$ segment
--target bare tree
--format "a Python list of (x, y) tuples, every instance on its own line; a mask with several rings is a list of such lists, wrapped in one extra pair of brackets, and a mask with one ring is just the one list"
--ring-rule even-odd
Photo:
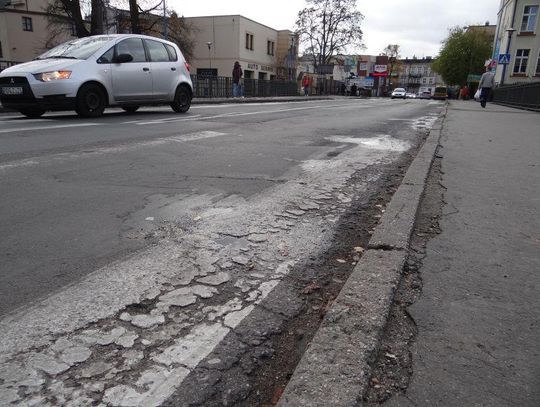
[(343, 51), (349, 46), (364, 47), (361, 41), (363, 35), (360, 24), (364, 17), (356, 8), (356, 0), (306, 0), (307, 7), (299, 11), (296, 23), (296, 28), (302, 43), (306, 45), (306, 52), (312, 54), (315, 67), (329, 63), (332, 56)]
[(399, 66), (400, 64), (399, 60), (400, 56), (400, 45), (396, 44), (389, 44), (383, 49), (382, 55), (388, 56), (389, 64), (388, 70), (390, 81), (394, 71), (399, 70)]

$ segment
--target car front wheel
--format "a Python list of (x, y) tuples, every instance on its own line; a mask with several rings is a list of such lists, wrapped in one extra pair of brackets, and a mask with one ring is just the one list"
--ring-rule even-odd
[(99, 117), (103, 114), (106, 104), (105, 94), (101, 87), (95, 84), (86, 84), (81, 87), (77, 95), (76, 104), (76, 111), (80, 116), (92, 118)]
[(178, 113), (184, 113), (188, 111), (190, 107), (191, 103), (191, 93), (187, 86), (182, 85), (177, 88), (175, 96), (173, 101), (170, 105), (173, 110)]

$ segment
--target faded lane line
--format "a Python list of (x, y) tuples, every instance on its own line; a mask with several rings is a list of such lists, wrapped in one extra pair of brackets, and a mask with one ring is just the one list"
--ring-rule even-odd
[(70, 153), (61, 153), (44, 157), (37, 157), (0, 164), (0, 170), (7, 170), (16, 168), (33, 166), (41, 164), (45, 164), (52, 161), (57, 161), (57, 162), (70, 160), (78, 158), (85, 158), (93, 156), (108, 154), (114, 154), (145, 147), (157, 146), (173, 142), (186, 142), (229, 135), (229, 133), (224, 133), (212, 131), (202, 131), (178, 136), (167, 137), (158, 140), (146, 141), (112, 147), (108, 147), (98, 148), (91, 151), (76, 152)]
[[(192, 117), (180, 119), (174, 119), (167, 121), (167, 123), (178, 122), (182, 121), (203, 120), (230, 117), (247, 116), (251, 115), (280, 113), (293, 111), (306, 110), (310, 110), (318, 108), (326, 108), (324, 109), (339, 107), (343, 107), (343, 103), (338, 105), (321, 105), (305, 107), (285, 109), (266, 111), (244, 112), (238, 113), (225, 113), (217, 115), (202, 117)], [(137, 125), (158, 124), (162, 121), (160, 120), (137, 123)]]
[(103, 125), (100, 123), (80, 123), (76, 124), (56, 125), (51, 126), (33, 127), (29, 127), (10, 129), (6, 129), (0, 130), (0, 133), (21, 132), (22, 131), (33, 131), (53, 129), (66, 128), (81, 127), (94, 126)]

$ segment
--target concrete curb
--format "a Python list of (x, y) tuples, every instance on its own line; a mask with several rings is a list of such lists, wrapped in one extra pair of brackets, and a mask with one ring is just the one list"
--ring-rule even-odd
[(377, 356), (379, 345), (408, 253), (410, 238), (431, 165), (439, 144), (442, 124), (446, 110), (433, 126), (429, 135), (407, 172), (400, 186), (394, 195), (372, 237), (369, 246), (339, 294), (293, 374), (279, 402), (278, 407), (352, 406), (360, 403), (369, 385), (372, 365)]

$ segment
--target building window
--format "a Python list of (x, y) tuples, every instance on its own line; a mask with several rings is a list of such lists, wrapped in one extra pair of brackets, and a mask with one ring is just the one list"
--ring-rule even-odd
[[(536, 73), (535, 71), (536, 76), (540, 76), (540, 49), (539, 51), (536, 67)], [(0, 58), (1, 56), (1, 46), (0, 48)]]
[(253, 41), (254, 37), (253, 34), (246, 33), (246, 41), (245, 45), (246, 49), (253, 50)]
[(0, 58), (3, 58), (2, 45), (1, 41), (0, 44)]
[(23, 31), (33, 31), (32, 18), (28, 17), (22, 17), (22, 23)]
[(534, 32), (536, 24), (538, 12), (538, 6), (525, 6), (522, 21), (521, 28), (521, 32)]
[(513, 74), (525, 74), (527, 69), (527, 64), (530, 50), (528, 49), (518, 49), (516, 53), (515, 63), (513, 72), (515, 73)]
[(270, 55), (274, 55), (274, 53), (275, 43), (272, 41), (267, 41), (267, 54)]

